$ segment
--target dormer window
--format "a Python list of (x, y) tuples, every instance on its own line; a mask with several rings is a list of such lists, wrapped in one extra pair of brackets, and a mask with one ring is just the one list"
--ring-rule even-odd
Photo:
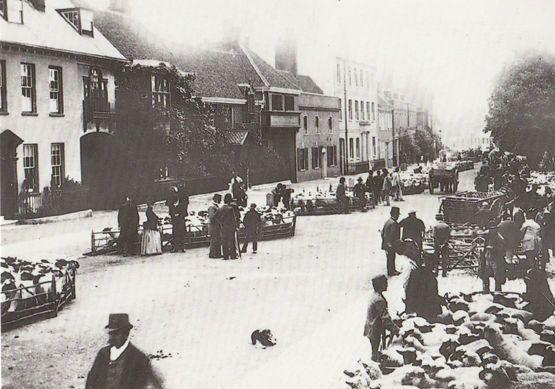
[(62, 9), (58, 11), (63, 18), (78, 32), (83, 35), (93, 36), (93, 15), (92, 11), (86, 9), (80, 8), (72, 8), (70, 9)]
[(7, 21), (12, 23), (23, 24), (23, 0), (0, 0), (0, 15)]

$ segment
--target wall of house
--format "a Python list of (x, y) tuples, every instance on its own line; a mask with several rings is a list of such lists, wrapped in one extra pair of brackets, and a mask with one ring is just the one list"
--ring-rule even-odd
[[(339, 125), (342, 130), (339, 135), (343, 140), (345, 137), (345, 124), (344, 120), (347, 120), (347, 125), (349, 141), (346, 142), (346, 146), (349, 162), (360, 162), (372, 160), (372, 136), (377, 137), (377, 91), (376, 72), (374, 67), (370, 65), (347, 60), (336, 57), (332, 71), (330, 75), (333, 79), (333, 95), (341, 99), (341, 106), (342, 116)], [(349, 119), (349, 114), (348, 103), (350, 99), (352, 103), (352, 119)], [(355, 105), (356, 100), (359, 102), (359, 116), (357, 120)], [(364, 108), (364, 116), (360, 107), (361, 102), (363, 102)], [(352, 153), (349, 151), (351, 139), (353, 143)], [(367, 101), (369, 104), (369, 113), (367, 112), (366, 107)], [(359, 143), (359, 151), (357, 155), (357, 138)], [(363, 76), (361, 81), (361, 70)], [(355, 80), (355, 71), (357, 75)]]
[[(17, 148), (17, 173), (18, 185), (20, 192), (24, 179), (23, 156), (23, 144), (37, 144), (38, 148), (38, 184), (39, 190), (50, 185), (52, 169), (51, 160), (51, 143), (64, 143), (64, 165), (65, 175), (77, 181), (81, 181), (80, 144), (80, 137), (85, 134), (83, 127), (83, 84), (82, 77), (88, 75), (90, 64), (80, 63), (75, 59), (64, 56), (56, 56), (9, 50), (1, 50), (0, 59), (6, 62), (7, 114), (1, 116), (2, 130), (9, 129), (21, 138), (24, 143)], [(35, 64), (35, 79), (36, 113), (30, 114), (22, 113), (21, 70), (21, 62)], [(62, 67), (63, 99), (63, 115), (49, 114), (49, 66)], [(99, 66), (103, 73), (103, 77), (108, 79), (108, 94), (113, 104), (114, 96), (114, 77), (112, 71)]]
[[(302, 93), (299, 98), (299, 108), (301, 112), (301, 126), (296, 136), (297, 150), (307, 148), (308, 150), (308, 169), (299, 169), (299, 162), (297, 159), (297, 179), (299, 182), (323, 178), (324, 164), (326, 164), (326, 175), (329, 177), (336, 177), (340, 175), (339, 154), (339, 134), (341, 130), (339, 127), (339, 99), (335, 97)], [(329, 146), (336, 146), (337, 160), (336, 164), (331, 166), (327, 165), (327, 155), (319, 152), (319, 167), (313, 167), (312, 162), (312, 158), (313, 148), (317, 147), (326, 149)], [(307, 117), (307, 129), (304, 128), (304, 118)], [(319, 120), (319, 127), (316, 129), (316, 116)], [(329, 119), (331, 118), (332, 128), (329, 130)]]

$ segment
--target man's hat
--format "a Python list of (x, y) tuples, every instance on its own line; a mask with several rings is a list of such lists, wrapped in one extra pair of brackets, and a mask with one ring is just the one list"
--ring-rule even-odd
[(113, 313), (109, 315), (109, 319), (108, 324), (104, 327), (110, 332), (118, 331), (119, 330), (124, 329), (128, 330), (134, 327), (129, 322), (129, 315), (126, 313)]
[(394, 211), (400, 212), (400, 208), (396, 206), (392, 206), (390, 211), (391, 211), (392, 214), (393, 212)]
[(375, 290), (376, 289), (381, 285), (384, 285), (387, 281), (387, 277), (384, 275), (379, 275), (371, 279), (372, 285), (373, 286)]
[(440, 213), (439, 213), (435, 215), (435, 219), (438, 220), (444, 220), (444, 215)]
[(358, 177), (357, 181), (361, 182), (364, 180), (360, 177)]
[(416, 214), (416, 210), (412, 209), (408, 212), (409, 216), (411, 214)]

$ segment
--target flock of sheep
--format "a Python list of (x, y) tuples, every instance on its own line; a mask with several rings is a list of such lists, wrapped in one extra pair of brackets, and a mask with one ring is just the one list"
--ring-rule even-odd
[(344, 371), (348, 388), (387, 388), (406, 387), (431, 388), (555, 388), (555, 315), (542, 322), (534, 320), (531, 313), (522, 309), (526, 303), (521, 297), (495, 294), (447, 295), (447, 308), (434, 324), (420, 317), (405, 314), (395, 320), (400, 326), (400, 335), (392, 339), (383, 351), (379, 364), (372, 362), (368, 356), (361, 359), (351, 368)]
[(79, 265), (77, 261), (61, 259), (51, 262), (45, 259), (38, 262), (31, 262), (12, 257), (2, 257), (0, 263), (2, 271), (1, 276), (2, 291), (1, 296), (1, 310), (2, 316), (14, 315), (56, 300), (63, 295), (70, 293), (75, 281), (75, 272)]

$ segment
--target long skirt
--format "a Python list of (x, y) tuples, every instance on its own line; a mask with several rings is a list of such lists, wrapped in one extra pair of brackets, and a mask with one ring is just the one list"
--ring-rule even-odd
[(160, 232), (158, 230), (154, 230), (144, 229), (143, 233), (141, 245), (141, 255), (153, 255), (162, 253), (161, 240)]

